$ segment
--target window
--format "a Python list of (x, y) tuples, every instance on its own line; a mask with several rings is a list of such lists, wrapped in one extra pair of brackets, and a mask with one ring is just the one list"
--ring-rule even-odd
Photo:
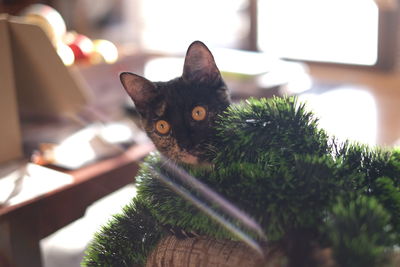
[(322, 62), (339, 63), (355, 65), (389, 67), (393, 66), (396, 43), (397, 13), (397, 6), (395, 1), (385, 1), (386, 5), (376, 3), (383, 1), (363, 0), (259, 0), (257, 10), (258, 48), (262, 51), (274, 54), (284, 58)]
[(237, 47), (237, 44), (241, 42), (248, 29), (247, 18), (247, 14), (245, 10), (247, 0), (204, 0), (200, 1), (194, 0), (172, 0), (168, 1), (152, 0), (140, 0), (141, 16), (141, 39), (143, 47), (150, 50), (160, 51), (172, 53), (181, 53), (186, 51), (188, 45), (195, 40), (201, 40), (211, 47)]

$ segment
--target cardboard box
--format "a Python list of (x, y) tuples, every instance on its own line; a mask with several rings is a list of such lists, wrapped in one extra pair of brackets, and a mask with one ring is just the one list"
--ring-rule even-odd
[(12, 17), (2, 14), (0, 18), (0, 123), (1, 127), (0, 134), (0, 163), (22, 157), (21, 134), (19, 124), (19, 116), (48, 116), (74, 114), (78, 113), (87, 102), (84, 86), (71, 74), (58, 55), (50, 40), (39, 26), (22, 22), (19, 18)]
[(1, 127), (0, 134), (0, 163), (16, 159), (22, 156), (21, 137), (18, 114), (16, 90), (11, 43), (11, 38), (8, 23), (3, 15), (0, 19), (0, 123)]

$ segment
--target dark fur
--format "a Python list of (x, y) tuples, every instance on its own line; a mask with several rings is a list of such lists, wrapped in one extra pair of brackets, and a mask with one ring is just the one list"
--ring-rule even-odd
[[(133, 100), (142, 118), (143, 127), (156, 146), (159, 151), (169, 158), (191, 164), (196, 164), (204, 162), (206, 148), (215, 134), (213, 125), (217, 115), (221, 113), (230, 103), (229, 97), (226, 86), (215, 64), (213, 57), (208, 49), (203, 43), (196, 41), (190, 46), (186, 55), (184, 68), (182, 76), (167, 82), (151, 82), (140, 76), (129, 73), (121, 73), (121, 80), (125, 88)], [(207, 118), (202, 121), (195, 121), (192, 117), (191, 112), (195, 106), (204, 106), (207, 111)], [(163, 135), (155, 132), (155, 123), (159, 120), (166, 120), (171, 127), (170, 133)]]

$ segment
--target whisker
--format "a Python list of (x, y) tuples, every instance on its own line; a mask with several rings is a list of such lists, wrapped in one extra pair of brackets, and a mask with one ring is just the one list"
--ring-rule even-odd
[(258, 236), (267, 241), (267, 238), (259, 224), (242, 211), (218, 194), (203, 183), (198, 180), (176, 165), (169, 162), (165, 157), (161, 156), (161, 160), (166, 170), (172, 173), (176, 177), (203, 196), (211, 202), (218, 205), (222, 210), (231, 216), (239, 221), (245, 226), (249, 229), (257, 233)]
[(260, 256), (265, 257), (264, 251), (258, 243), (252, 238), (243, 231), (220, 215), (198, 199), (194, 196), (187, 190), (177, 184), (169, 178), (156, 170), (152, 167), (148, 168), (155, 178), (157, 178), (179, 195), (191, 203), (229, 231), (257, 252)]

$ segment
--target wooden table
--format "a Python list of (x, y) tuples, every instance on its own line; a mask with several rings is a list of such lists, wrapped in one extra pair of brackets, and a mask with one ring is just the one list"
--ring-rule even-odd
[[(320, 107), (326, 110), (323, 112), (331, 118), (340, 120), (339, 111), (343, 114), (344, 110), (348, 111), (349, 118), (347, 115), (342, 118), (348, 122), (347, 128), (343, 123), (337, 127), (342, 127), (347, 134), (357, 138), (357, 133), (362, 133), (363, 130), (369, 132), (371, 139), (369, 143), (384, 146), (400, 145), (400, 75), (399, 70), (387, 71), (380, 70), (349, 67), (340, 67), (328, 65), (315, 64), (308, 64), (310, 77), (319, 83), (325, 83), (329, 88), (316, 88), (312, 93), (316, 95), (315, 101), (320, 101), (324, 98), (323, 94), (329, 91), (333, 94), (329, 96), (336, 96), (330, 99), (326, 98), (327, 102), (333, 103), (333, 105), (323, 105), (326, 103), (320, 102)], [(366, 140), (358, 139), (358, 141), (365, 143)], [(361, 130), (360, 124), (366, 128)], [(364, 114), (359, 110), (368, 111)], [(353, 126), (351, 123), (351, 118), (354, 122)], [(355, 114), (359, 114), (358, 118)]]
[(139, 161), (147, 154), (154, 149), (152, 144), (143, 144), (133, 146), (121, 155), (92, 164), (77, 170), (68, 172), (73, 176), (73, 183), (24, 202), (16, 205), (3, 207), (0, 208), (0, 267), (38, 267), (42, 266), (40, 247), (39, 243), (41, 239), (49, 235), (68, 224), (83, 216), (87, 207), (97, 200), (118, 189), (134, 181), (134, 177), (137, 173)]

